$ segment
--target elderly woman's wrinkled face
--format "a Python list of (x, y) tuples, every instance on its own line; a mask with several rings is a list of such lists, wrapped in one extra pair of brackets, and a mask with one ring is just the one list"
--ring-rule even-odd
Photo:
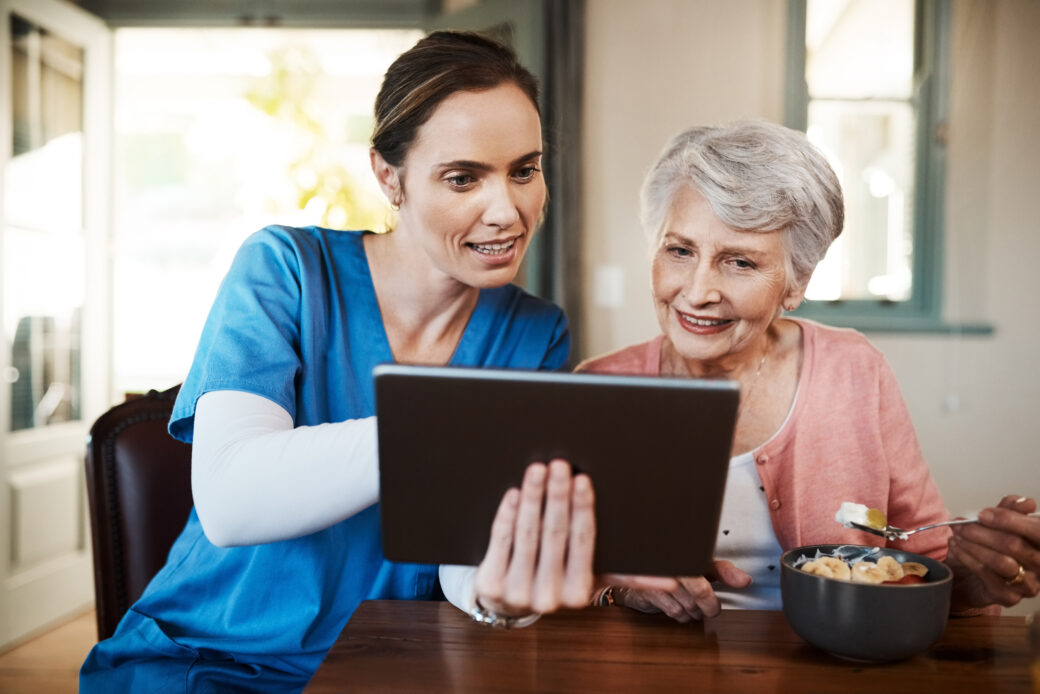
[(685, 186), (676, 195), (659, 238), (652, 265), (652, 287), (658, 320), (664, 334), (684, 359), (710, 362), (740, 357), (755, 346), (785, 304), (800, 303), (802, 290), (789, 288), (786, 253), (781, 232), (749, 232), (733, 230), (718, 219), (705, 199), (693, 187)]

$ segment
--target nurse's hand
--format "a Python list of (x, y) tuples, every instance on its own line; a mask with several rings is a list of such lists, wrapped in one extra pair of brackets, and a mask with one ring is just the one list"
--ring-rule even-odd
[(570, 464), (562, 460), (554, 460), (549, 465), (534, 463), (526, 469), (521, 489), (509, 489), (502, 499), (493, 522), (488, 550), (475, 575), (475, 596), (480, 608), (498, 615), (511, 616), (551, 612), (561, 607), (578, 608), (588, 606), (594, 585), (592, 563), (595, 540), (594, 493), (589, 476), (582, 474), (572, 476)]

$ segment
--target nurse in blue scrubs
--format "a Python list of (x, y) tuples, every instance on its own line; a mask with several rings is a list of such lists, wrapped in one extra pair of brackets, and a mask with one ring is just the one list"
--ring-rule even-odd
[[(376, 103), (371, 167), (398, 216), (390, 233), (271, 226), (256, 233), (242, 245), (219, 291), (168, 426), (173, 436), (193, 444), (192, 476), (195, 506), (165, 565), (124, 617), (114, 636), (93, 648), (81, 671), (81, 692), (164, 692), (297, 691), (303, 688), (361, 600), (380, 598), (423, 599), (439, 597), (437, 566), (394, 564), (381, 557), (372, 367), (384, 361), (551, 370), (564, 366), (570, 345), (562, 310), (511, 285), (546, 202), (536, 81), (510, 50), (476, 35), (440, 31), (420, 41), (389, 68)], [(591, 482), (556, 462), (529, 468), (522, 487), (503, 497), (488, 555), (471, 588), (478, 620), (523, 625), (526, 613), (585, 605), (594, 586), (591, 571), (593, 528)], [(460, 427), (508, 426), (502, 422), (459, 422)], [(570, 534), (550, 531), (553, 525), (570, 528)]]

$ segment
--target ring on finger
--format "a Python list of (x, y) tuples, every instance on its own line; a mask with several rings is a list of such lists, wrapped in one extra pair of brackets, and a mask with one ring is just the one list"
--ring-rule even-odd
[(1020, 564), (1017, 572), (1015, 576), (1010, 579), (1005, 580), (1005, 584), (1010, 586), (1015, 585), (1021, 584), (1024, 580), (1025, 574), (1026, 572), (1024, 566)]

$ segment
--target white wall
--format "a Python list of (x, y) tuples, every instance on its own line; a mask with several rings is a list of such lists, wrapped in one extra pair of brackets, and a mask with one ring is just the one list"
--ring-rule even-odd
[[(885, 352), (899, 378), (932, 471), (951, 511), (962, 512), (993, 504), (1004, 494), (1015, 492), (1040, 497), (1040, 467), (1034, 449), (1040, 398), (1040, 325), (1040, 215), (1036, 212), (1040, 189), (1040, 89), (1036, 81), (1040, 65), (1040, 3), (1033, 0), (954, 1), (954, 51), (948, 162), (945, 313), (948, 321), (986, 322), (995, 328), (989, 336), (869, 334), (869, 338)], [(585, 336), (578, 357), (602, 353), (652, 336), (658, 331), (649, 300), (647, 250), (638, 223), (638, 188), (646, 169), (664, 143), (682, 127), (748, 118), (782, 119), (786, 21), (786, 3), (769, 0), (641, 0), (589, 0), (587, 14), (584, 216)], [(603, 306), (602, 278), (621, 277), (621, 299), (617, 307)], [(1014, 610), (1040, 609), (1040, 598)]]
[[(584, 207), (583, 268), (585, 305), (582, 356), (596, 354), (652, 336), (657, 330), (650, 303), (646, 244), (638, 223), (638, 190), (647, 168), (670, 137), (692, 124), (723, 122), (740, 118), (764, 118), (778, 122), (782, 118), (785, 5), (774, 0), (641, 0), (590, 0), (587, 5), (586, 74), (584, 141)], [(623, 305), (616, 309), (597, 306), (597, 278), (603, 268), (623, 270)]]

